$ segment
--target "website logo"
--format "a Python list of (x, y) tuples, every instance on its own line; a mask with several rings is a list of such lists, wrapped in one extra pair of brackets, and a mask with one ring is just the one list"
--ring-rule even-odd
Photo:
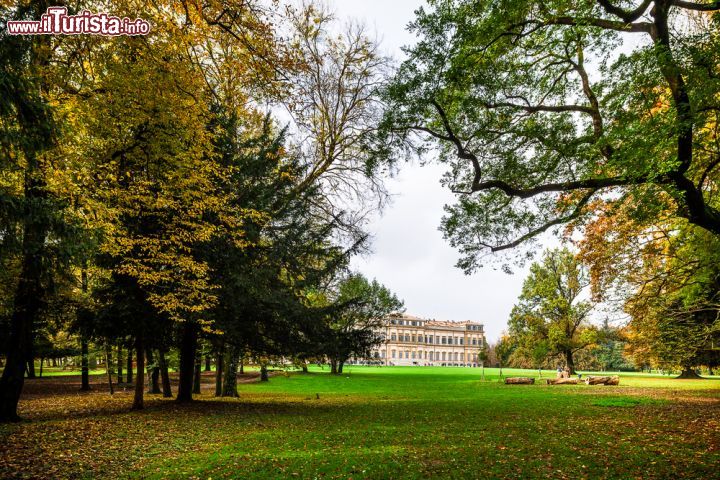
[(38, 21), (7, 21), (7, 32), (11, 35), (79, 35), (128, 36), (145, 35), (149, 33), (151, 28), (150, 23), (140, 18), (132, 20), (126, 17), (122, 18), (104, 13), (92, 13), (86, 10), (76, 15), (68, 15), (67, 7), (49, 7)]

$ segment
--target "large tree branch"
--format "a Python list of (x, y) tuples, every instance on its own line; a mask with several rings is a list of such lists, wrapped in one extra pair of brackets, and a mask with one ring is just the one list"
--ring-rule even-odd
[(543, 184), (534, 187), (526, 188), (515, 187), (502, 180), (490, 180), (482, 182), (473, 183), (470, 191), (475, 192), (496, 189), (503, 191), (508, 196), (520, 198), (529, 198), (543, 193), (558, 192), (568, 192), (585, 189), (592, 189), (596, 190), (609, 187), (633, 185), (644, 183), (648, 180), (643, 177), (634, 178), (614, 177), (607, 178), (592, 178), (581, 180)]
[(541, 226), (531, 230), (512, 241), (506, 244), (494, 246), (487, 245), (492, 252), (496, 252), (508, 249), (513, 248), (530, 239), (535, 237), (540, 234), (555, 226), (567, 223), (579, 217), (582, 213), (584, 208), (592, 197), (596, 192), (596, 190), (592, 190), (585, 194), (576, 205), (572, 212), (565, 216), (551, 220)]
[(621, 31), (622, 32), (651, 33), (654, 24), (648, 22), (630, 23), (615, 21), (592, 17), (583, 17), (560, 16), (553, 17), (543, 22), (538, 22), (547, 25), (590, 26), (594, 26), (607, 30)]
[(624, 22), (629, 23), (633, 22), (642, 16), (646, 11), (652, 0), (644, 0), (640, 6), (631, 11), (627, 11), (614, 5), (608, 0), (598, 0), (598, 3), (602, 6), (605, 11), (622, 19)]
[(529, 113), (546, 112), (577, 112), (586, 113), (592, 115), (594, 112), (591, 106), (577, 105), (522, 105), (509, 102), (498, 102), (496, 103), (485, 103), (485, 108), (492, 109), (504, 107), (513, 108), (524, 110)]
[(445, 111), (434, 99), (431, 102), (438, 112), (449, 139), (456, 147), (458, 157), (465, 160), (469, 160), (473, 166), (474, 174), (473, 184), (476, 184), (480, 179), (482, 175), (482, 171), (479, 160), (475, 154), (467, 150), (457, 135), (456, 135), (451, 127), (449, 120)]
[(674, 187), (678, 189), (682, 197), (681, 207), (682, 215), (692, 223), (716, 234), (720, 235), (720, 211), (706, 204), (702, 191), (696, 187), (694, 183), (680, 172), (674, 172), (669, 175)]
[(702, 174), (700, 179), (697, 184), (697, 189), (701, 190), (710, 172), (720, 164), (720, 154), (718, 154), (716, 158), (712, 161), (710, 163), (705, 169)]
[[(586, 25), (593, 26), (604, 29), (624, 32), (643, 33), (651, 34), (654, 27), (653, 23), (645, 22), (636, 23), (610, 20), (594, 17), (584, 17), (558, 16), (556, 17), (551, 17), (545, 20), (536, 20), (532, 19), (510, 24), (507, 28), (498, 34), (481, 49), (486, 50), (489, 48), (503, 37), (514, 37), (515, 41), (530, 35), (535, 32), (547, 26), (556, 25), (567, 25), (571, 26)], [(629, 17), (633, 16), (635, 11), (628, 13)], [(525, 31), (525, 27), (531, 27), (529, 30)]]
[(686, 9), (698, 11), (715, 11), (720, 10), (720, 1), (715, 1), (708, 3), (698, 3), (679, 0), (673, 1), (673, 5)]

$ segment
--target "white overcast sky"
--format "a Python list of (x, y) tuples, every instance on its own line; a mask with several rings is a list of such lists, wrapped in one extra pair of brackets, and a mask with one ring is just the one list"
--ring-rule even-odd
[[(443, 212), (443, 205), (454, 202), (453, 195), (438, 183), (444, 169), (436, 165), (420, 166), (415, 163), (402, 166), (399, 176), (387, 182), (394, 199), (391, 204), (367, 226), (373, 236), (372, 253), (354, 260), (353, 267), (371, 278), (376, 278), (404, 299), (407, 313), (422, 317), (449, 320), (472, 320), (484, 323), (488, 339), (494, 341), (505, 328), (510, 311), (520, 292), (526, 269), (516, 269), (513, 276), (487, 266), (469, 277), (454, 266), (459, 255), (443, 238), (438, 229)], [(330, 0), (328, 4), (340, 19), (352, 18), (364, 21), (370, 31), (375, 33), (384, 51), (398, 60), (404, 58), (400, 46), (414, 43), (414, 37), (405, 28), (414, 17), (414, 11), (425, 2), (418, 0)]]

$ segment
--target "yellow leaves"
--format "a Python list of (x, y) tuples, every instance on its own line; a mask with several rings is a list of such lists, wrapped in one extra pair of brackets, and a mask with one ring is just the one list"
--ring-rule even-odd
[(649, 116), (653, 116), (665, 113), (670, 109), (672, 105), (671, 101), (672, 95), (670, 89), (666, 87), (661, 87), (659, 86), (652, 89), (652, 94), (655, 99), (653, 106), (649, 109)]

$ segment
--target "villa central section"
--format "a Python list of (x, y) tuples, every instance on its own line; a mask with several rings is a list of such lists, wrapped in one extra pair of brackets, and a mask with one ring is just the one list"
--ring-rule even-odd
[(385, 340), (372, 351), (370, 361), (376, 364), (403, 366), (480, 366), (478, 354), (485, 343), (483, 327), (481, 323), (470, 321), (444, 321), (424, 319), (403, 314), (386, 317), (381, 334)]

